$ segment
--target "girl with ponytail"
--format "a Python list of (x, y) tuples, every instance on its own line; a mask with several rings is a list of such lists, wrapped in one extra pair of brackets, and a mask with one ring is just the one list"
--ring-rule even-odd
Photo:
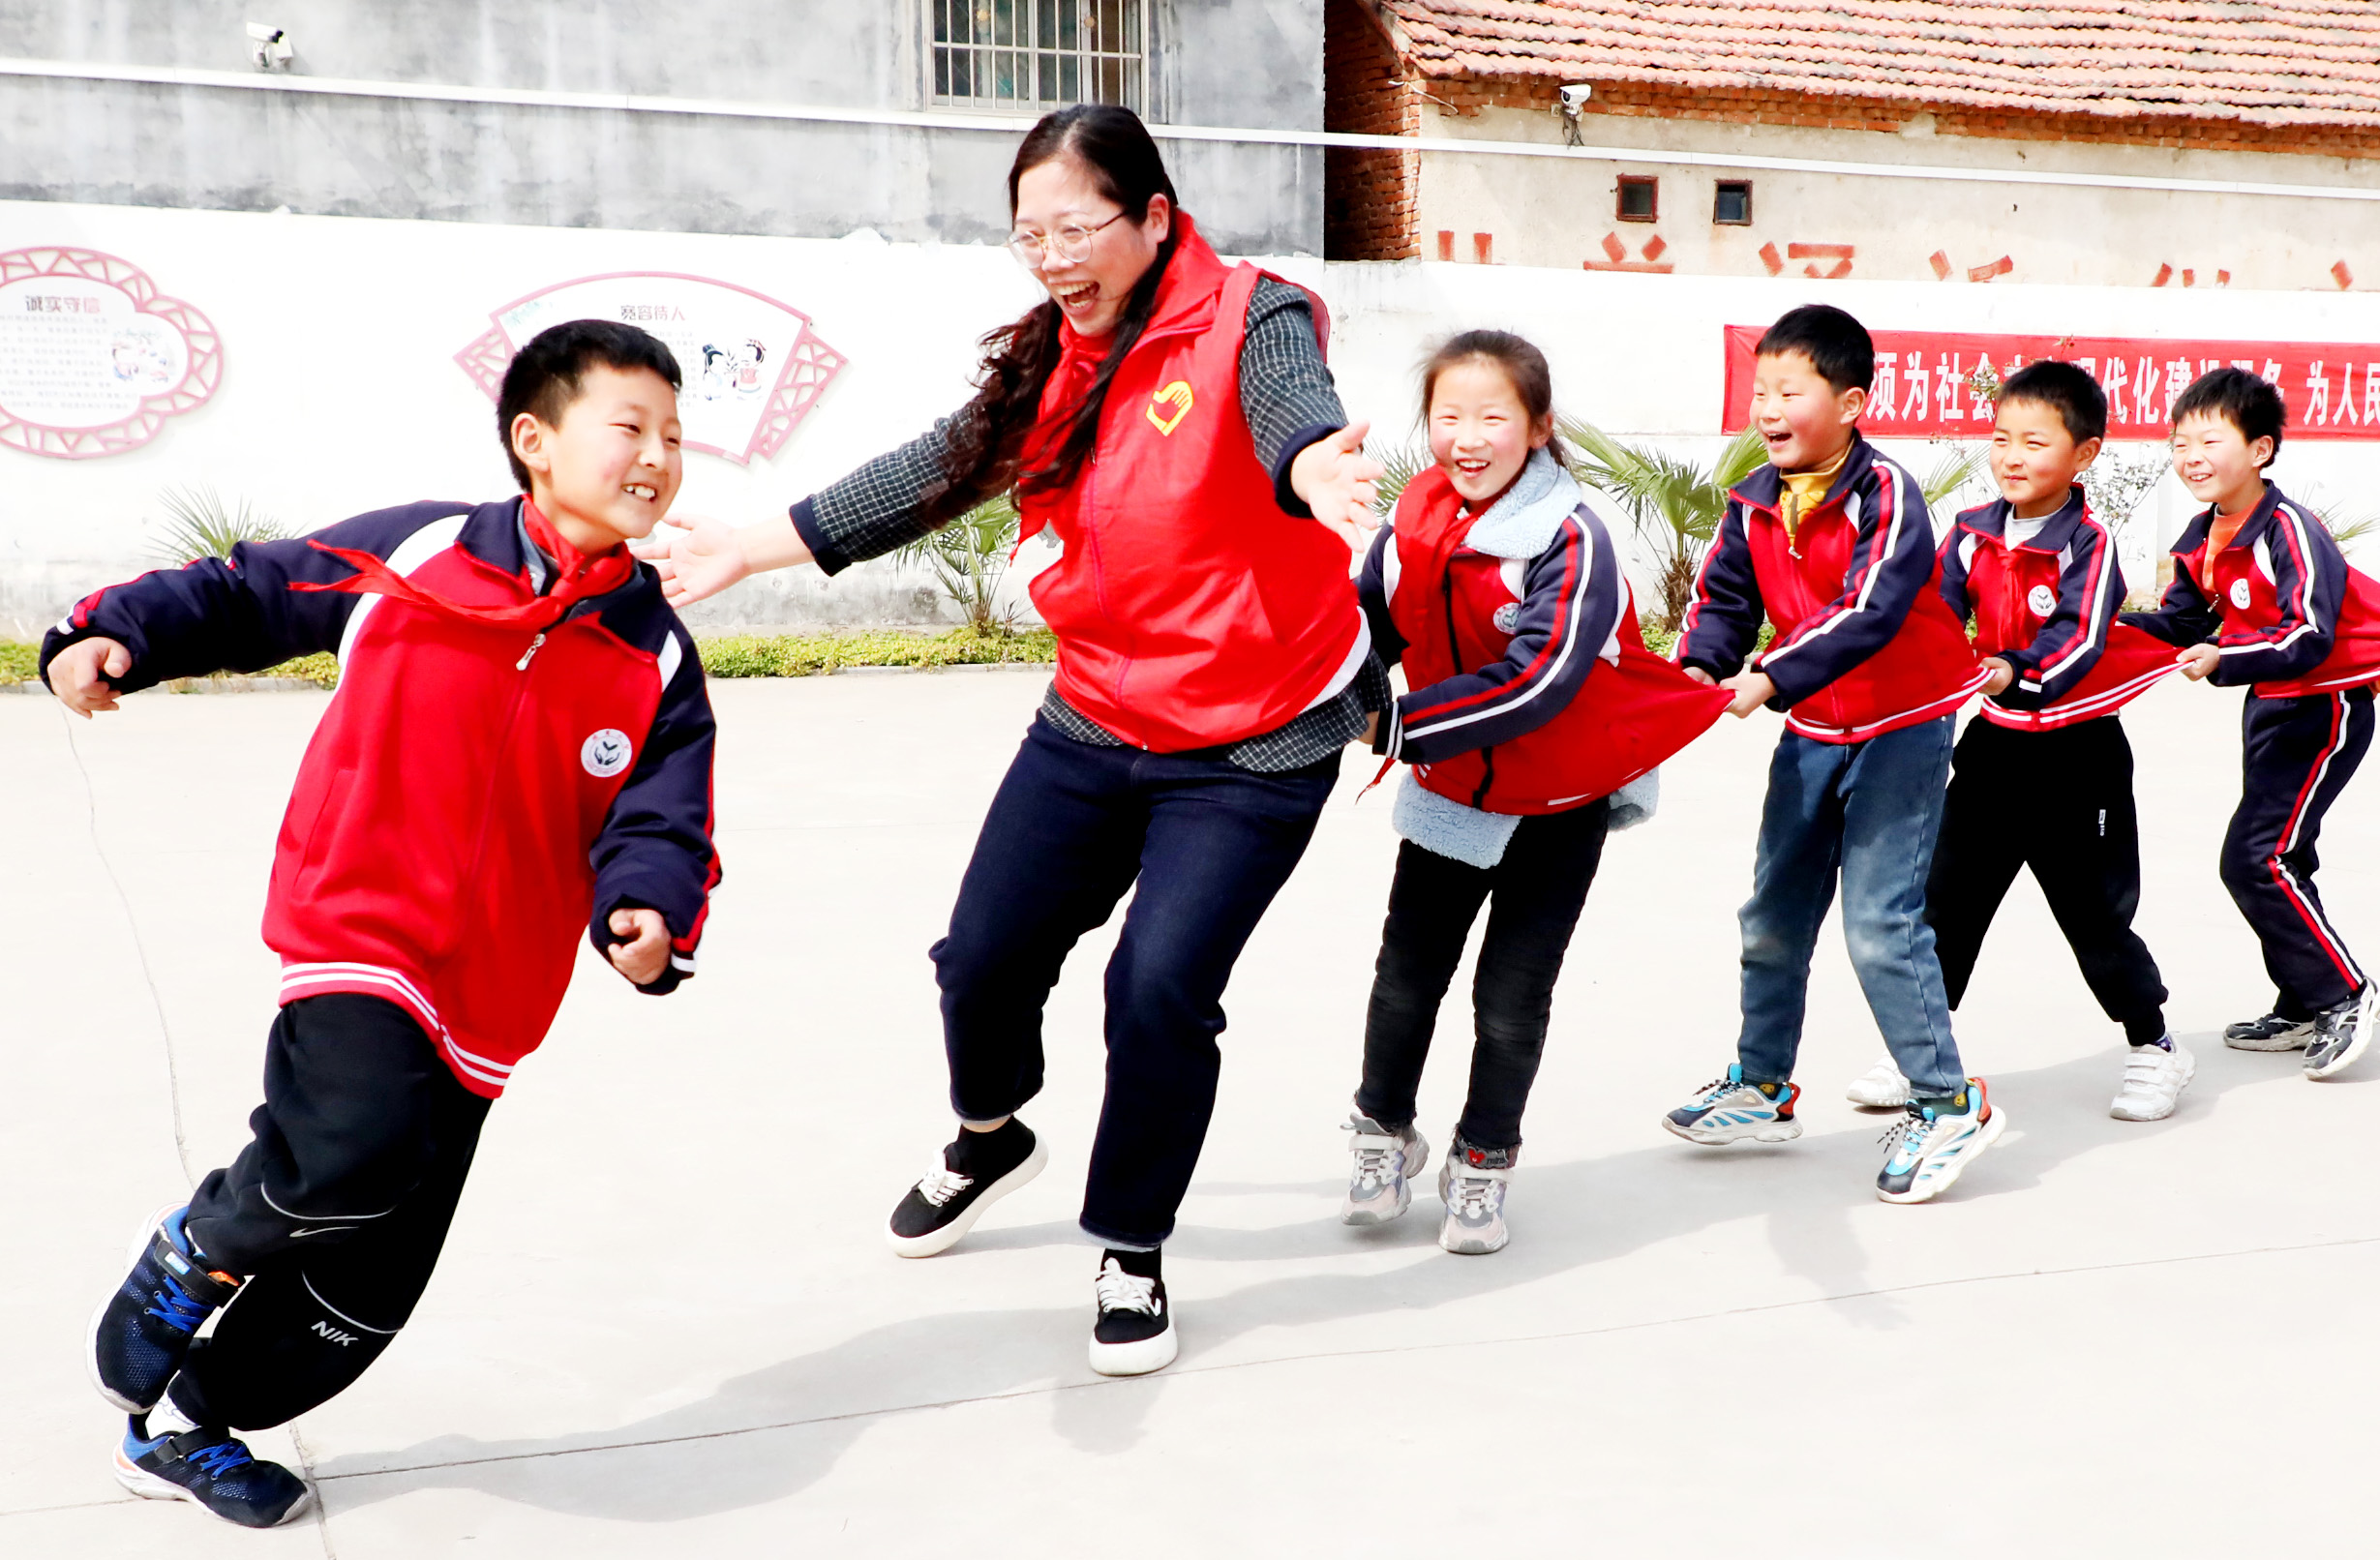
[(1346, 743), (1368, 731), (1390, 695), (1348, 573), (1380, 469), (1361, 453), (1366, 425), (1349, 426), (1322, 358), (1328, 313), (1306, 291), (1247, 265), (1225, 266), (1182, 210), (1153, 139), (1128, 109), (1079, 105), (1045, 116), (1024, 138), (1009, 175), (1012, 250), (1048, 295), (1023, 317), (987, 335), (975, 396), (928, 433), (794, 505), (790, 517), (737, 529), (709, 521), (650, 552), (674, 606), (704, 599), (757, 570), (814, 562), (828, 574), (899, 548), (1002, 492), (1016, 495), (1024, 537), (1053, 529), (1063, 553), (1030, 586), (1059, 644), (1058, 675), (992, 803), (935, 959), (958, 1132), (890, 1215), (893, 1249), (922, 1258), (954, 1245), (988, 1206), (1039, 1173), (1046, 1151), (1015, 1115), (1042, 1083), (1041, 1011), (1068, 951), (1138, 885), (1107, 972), (1106, 1098), (1092, 1155), (1081, 1226), (1103, 1246), (1090, 1361), (1103, 1374), (1139, 1374), (1171, 1363), (1179, 1344), (1159, 1258), (1200, 1152), (1218, 1083), (1223, 991), (1236, 958), (1309, 842)]

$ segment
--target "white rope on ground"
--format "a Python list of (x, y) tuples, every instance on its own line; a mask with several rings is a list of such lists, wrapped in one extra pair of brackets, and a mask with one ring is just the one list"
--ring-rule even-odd
[(65, 727), (67, 744), (83, 784), (91, 844), (122, 911), (143, 979), (154, 1010), (163, 1045), (175, 1151), (186, 1183), (195, 1188), (196, 1184), (187, 1145), (173, 1037), (130, 899), (103, 845), (99, 830), (95, 786), (75, 741), (73, 713), (60, 704), (59, 716)]

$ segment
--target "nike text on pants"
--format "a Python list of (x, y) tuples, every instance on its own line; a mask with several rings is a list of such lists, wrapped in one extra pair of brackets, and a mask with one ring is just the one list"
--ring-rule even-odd
[(1913, 1094), (1929, 1097), (1954, 1095), (1964, 1081), (1931, 928), (1924, 919), (1925, 886), (1943, 812), (1954, 718), (1946, 716), (1856, 743), (1825, 743), (1786, 732), (1773, 756), (1756, 856), (1754, 893), (1739, 914), (1742, 942), (1742, 1026), (1738, 1050), (1745, 1079), (1762, 1083), (1786, 1081), (1793, 1073), (1804, 1019), (1810, 960), (1840, 875), (1848, 950), (1876, 1022)]
[(2320, 824), (2371, 745), (2374, 726), (2373, 690), (2366, 687), (2336, 693), (2270, 700), (2249, 692), (2243, 716), (2244, 790), (2222, 845), (2221, 878), (2261, 943), (2266, 967), (2277, 992), (2275, 1010), (2301, 1020), (2344, 1002), (2362, 987), (2365, 976), (2328, 919), (2313, 882)]
[(264, 1102), (250, 1118), (254, 1138), (228, 1168), (210, 1172), (191, 1200), (186, 1229), (211, 1265), (246, 1278), (209, 1337), (196, 1344), (170, 1391), (176, 1404), (196, 1421), (248, 1430), (278, 1425), (321, 1404), (353, 1383), (393, 1340), (427, 1286), (460, 1197), (491, 1101), (463, 1089), (411, 1015), (391, 1003), (359, 994), (330, 994), (285, 1005), (268, 1036)]

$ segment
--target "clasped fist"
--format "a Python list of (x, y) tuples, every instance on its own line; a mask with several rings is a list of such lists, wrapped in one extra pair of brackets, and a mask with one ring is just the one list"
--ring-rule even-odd
[(123, 644), (102, 637), (80, 641), (58, 653), (47, 670), (47, 680), (54, 694), (68, 707), (87, 720), (96, 711), (111, 711), (118, 708), (118, 693), (112, 682), (130, 672), (133, 658)]

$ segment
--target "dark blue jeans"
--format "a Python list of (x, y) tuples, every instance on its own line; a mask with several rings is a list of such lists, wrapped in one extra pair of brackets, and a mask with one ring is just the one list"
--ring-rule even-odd
[(1106, 1245), (1154, 1248), (1170, 1234), (1206, 1135), (1219, 1077), (1223, 991), (1237, 958), (1261, 916), (1301, 857), (1338, 775), (1338, 760), (1278, 775), (1242, 770), (1217, 753), (1163, 755), (1075, 742), (1037, 718), (994, 798), (960, 889), (948, 936), (934, 945), (954, 1109), (965, 1122), (1009, 1116), (1036, 1095), (1043, 1083), (1042, 1009), (1067, 955), (1083, 933), (1103, 923), (1127, 890), (1139, 884), (1106, 974), (1106, 1093), (1091, 1160), (1081, 1228)]
[(1953, 717), (1944, 717), (1853, 744), (1829, 744), (1785, 733), (1772, 761), (1756, 859), (1754, 893), (1742, 910), (1742, 1024), (1738, 1058), (1750, 1082), (1783, 1082), (1792, 1076), (1802, 1032), (1810, 959), (1840, 876), (1847, 947), (1868, 1004), (1892, 1056), (1917, 1095), (1956, 1094), (1964, 1076), (1951, 1028), (1933, 930), (1925, 918), (1927, 882), (1942, 819), (1952, 746)]

